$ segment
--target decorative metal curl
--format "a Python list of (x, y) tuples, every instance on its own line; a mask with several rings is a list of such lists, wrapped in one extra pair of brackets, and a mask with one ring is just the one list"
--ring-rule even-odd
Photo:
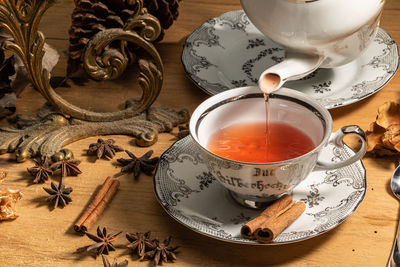
[[(131, 42), (145, 50), (153, 60), (138, 60), (140, 71), (139, 84), (143, 90), (142, 97), (138, 106), (133, 106), (121, 111), (104, 113), (94, 112), (73, 105), (58, 95), (50, 85), (50, 73), (42, 64), (45, 51), (44, 50), (45, 39), (43, 34), (38, 31), (39, 22), (45, 11), (56, 1), (52, 0), (0, 0), (0, 27), (4, 28), (12, 37), (13, 41), (8, 41), (3, 44), (3, 49), (7, 49), (17, 54), (23, 61), (33, 85), (47, 100), (64, 114), (84, 121), (113, 121), (133, 117), (151, 106), (157, 97), (161, 88), (163, 79), (163, 68), (161, 59), (157, 51), (150, 42), (158, 37), (161, 31), (161, 26), (156, 18), (148, 14), (143, 5), (143, 0), (129, 0), (137, 5), (137, 9), (125, 29), (111, 29), (100, 32), (94, 36), (86, 50), (84, 60), (85, 68), (91, 76), (97, 79), (112, 79), (117, 77), (125, 71), (127, 63), (127, 57), (123, 48), (124, 42)], [(116, 39), (121, 41), (121, 51), (111, 49), (103, 53), (104, 48)], [(140, 30), (139, 34), (133, 31), (133, 29)]]
[[(120, 76), (125, 71), (128, 60), (127, 56), (115, 49), (104, 50), (109, 44), (117, 40), (126, 41), (130, 42), (144, 49), (153, 59), (159, 71), (162, 72), (163, 70), (162, 62), (160, 57), (154, 46), (139, 35), (138, 33), (115, 28), (116, 29), (110, 29), (104, 30), (96, 34), (87, 45), (84, 57), (84, 66), (87, 73), (92, 77), (99, 80), (114, 79)], [(159, 79), (163, 79), (160, 75)], [(154, 36), (150, 37), (154, 39)]]
[[(45, 155), (50, 156), (56, 161), (73, 157), (73, 152), (67, 149), (62, 149), (65, 145), (87, 137), (108, 134), (123, 134), (135, 137), (135, 143), (139, 146), (149, 146), (155, 143), (158, 139), (158, 134), (164, 132), (170, 132), (176, 125), (186, 122), (189, 118), (189, 112), (186, 110), (176, 111), (163, 106), (159, 107), (152, 106), (144, 112), (131, 118), (109, 122), (89, 122), (66, 118), (51, 106), (46, 105), (39, 110), (37, 117), (16, 116), (16, 122), (21, 129), (9, 127), (0, 127), (0, 155), (6, 153), (15, 153), (16, 162), (22, 162), (31, 157), (39, 155)], [(128, 100), (126, 106), (137, 106), (137, 100)]]
[(130, 30), (128, 31), (136, 30), (140, 30), (140, 36), (149, 42), (154, 42), (160, 35), (162, 30), (159, 22), (158, 19), (153, 16), (149, 14), (144, 13), (137, 16), (135, 16), (128, 20), (128, 21), (124, 27), (124, 30)]

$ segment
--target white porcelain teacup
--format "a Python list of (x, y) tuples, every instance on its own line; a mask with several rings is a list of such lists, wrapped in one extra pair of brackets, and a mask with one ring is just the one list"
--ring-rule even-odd
[[(207, 146), (211, 136), (217, 131), (233, 124), (266, 121), (265, 101), (258, 87), (244, 87), (226, 91), (211, 97), (198, 106), (192, 115), (189, 126), (191, 135), (202, 152), (203, 157), (211, 173), (222, 185), (228, 189), (233, 197), (241, 204), (251, 207), (261, 207), (285, 193), (291, 192), (291, 190), (307, 177), (310, 172), (315, 169), (337, 169), (351, 164), (358, 160), (366, 153), (366, 140), (364, 132), (357, 126), (353, 125), (344, 127), (332, 134), (332, 119), (328, 110), (312, 98), (300, 92), (290, 89), (283, 88), (276, 93), (270, 96), (270, 121), (286, 123), (300, 130), (310, 138), (315, 146), (313, 150), (298, 157), (278, 162), (266, 163), (251, 163), (241, 162), (221, 157), (209, 151)], [(329, 142), (339, 147), (344, 147), (343, 138), (349, 134), (355, 134), (362, 142), (361, 149), (348, 159), (338, 162), (324, 162), (318, 159), (321, 151)]]

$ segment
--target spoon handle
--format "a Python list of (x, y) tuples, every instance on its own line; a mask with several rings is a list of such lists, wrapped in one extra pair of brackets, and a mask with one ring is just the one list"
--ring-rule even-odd
[(398, 226), (396, 233), (395, 239), (391, 253), (388, 263), (387, 267), (399, 267), (400, 265), (400, 261), (399, 242), (399, 233), (400, 223), (399, 221)]

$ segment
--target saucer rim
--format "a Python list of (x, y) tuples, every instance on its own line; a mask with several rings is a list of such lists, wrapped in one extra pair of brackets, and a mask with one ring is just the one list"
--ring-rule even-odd
[[(158, 164), (153, 176), (153, 190), (157, 201), (166, 213), (172, 218), (180, 224), (193, 231), (199, 234), (210, 238), (228, 243), (235, 244), (257, 246), (274, 246), (291, 244), (296, 243), (317, 237), (330, 231), (341, 225), (345, 221), (356, 211), (365, 198), (368, 186), (367, 183), (367, 171), (362, 160), (361, 159), (352, 164), (360, 163), (361, 170), (363, 173), (363, 178), (365, 186), (363, 192), (359, 200), (352, 210), (336, 224), (327, 229), (310, 236), (305, 237), (290, 241), (273, 242), (264, 244), (253, 240), (243, 241), (226, 239), (203, 232), (187, 224), (180, 220), (175, 216), (168, 210), (167, 206), (163, 205), (157, 190), (156, 176), (160, 168), (160, 164)], [(186, 139), (194, 139), (189, 135), (176, 141), (167, 149), (160, 155), (160, 161), (173, 147), (177, 146), (181, 143), (186, 142)], [(345, 144), (344, 149), (348, 152), (355, 153), (350, 148), (350, 147)]]
[[(378, 27), (378, 30), (381, 30), (388, 35), (391, 40), (394, 41), (395, 48), (397, 52), (397, 63), (395, 69), (389, 79), (383, 83), (383, 84), (372, 91), (360, 97), (349, 99), (340, 103), (331, 104), (327, 105), (322, 105), (329, 110), (334, 109), (354, 104), (363, 100), (375, 94), (384, 88), (396, 75), (400, 67), (400, 55), (399, 46), (397, 43), (387, 31), (381, 27)], [(189, 34), (185, 39), (185, 41), (182, 46), (181, 63), (184, 69), (185, 73), (189, 80), (208, 95), (211, 96), (215, 95), (209, 90), (208, 90), (199, 83), (194, 80), (193, 74), (189, 72), (183, 58), (185, 48), (188, 42), (188, 39), (200, 29), (205, 26), (203, 25), (209, 21), (209, 20), (219, 18), (224, 15), (232, 12), (245, 11), (242, 9), (233, 10), (229, 11), (223, 13), (218, 16), (208, 19), (205, 21), (198, 27)], [(228, 88), (227, 90), (238, 88), (237, 86), (232, 88)], [(294, 88), (285, 86), (288, 88), (299, 91)], [(248, 86), (254, 86), (253, 84)], [(318, 101), (317, 99), (314, 100)]]

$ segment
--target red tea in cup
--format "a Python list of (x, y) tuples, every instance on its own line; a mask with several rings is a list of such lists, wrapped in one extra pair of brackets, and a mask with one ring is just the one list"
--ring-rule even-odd
[(298, 157), (311, 151), (316, 147), (310, 137), (300, 130), (288, 124), (280, 122), (268, 122), (268, 136), (265, 122), (261, 122), (242, 123), (238, 123), (216, 131), (210, 138), (207, 145), (207, 149), (216, 154), (222, 157), (236, 161), (252, 163), (265, 163), (282, 161)]

